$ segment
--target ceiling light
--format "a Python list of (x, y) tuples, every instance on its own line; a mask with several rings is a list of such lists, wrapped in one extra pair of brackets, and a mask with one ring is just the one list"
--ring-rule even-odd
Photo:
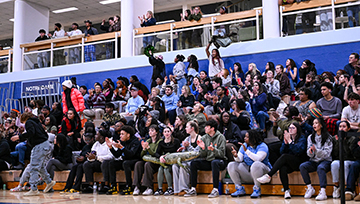
[(100, 1), (99, 3), (104, 5), (107, 4), (116, 3), (122, 1), (120, 0), (103, 0), (105, 1)]
[(51, 11), (54, 13), (58, 13), (56, 14), (61, 13), (72, 11), (78, 10), (78, 8), (74, 7), (70, 7), (68, 8), (62, 9)]
[(14, 18), (10, 19), (8, 20), (14, 22)]

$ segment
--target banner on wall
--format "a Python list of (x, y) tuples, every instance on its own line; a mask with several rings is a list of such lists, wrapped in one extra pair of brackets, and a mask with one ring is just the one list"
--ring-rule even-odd
[(26, 81), (21, 82), (21, 90), (22, 96), (24, 96), (23, 94), (26, 93), (26, 96), (34, 95), (35, 96), (56, 95), (60, 95), (60, 78), (52, 78), (50, 79)]

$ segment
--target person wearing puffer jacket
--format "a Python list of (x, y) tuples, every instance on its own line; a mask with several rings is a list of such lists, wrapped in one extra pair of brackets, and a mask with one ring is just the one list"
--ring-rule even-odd
[(67, 80), (62, 83), (63, 90), (62, 94), (63, 112), (65, 115), (69, 109), (72, 108), (73, 108), (78, 112), (82, 113), (85, 109), (85, 102), (83, 97), (79, 90), (75, 88), (72, 88), (72, 82), (69, 80)]

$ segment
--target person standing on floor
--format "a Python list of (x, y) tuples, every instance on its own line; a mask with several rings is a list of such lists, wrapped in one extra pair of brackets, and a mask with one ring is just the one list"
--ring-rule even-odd
[(39, 176), (45, 181), (47, 185), (43, 192), (45, 193), (49, 192), (52, 187), (57, 183), (51, 179), (49, 174), (46, 170), (46, 164), (48, 160), (46, 158), (50, 158), (52, 148), (50, 143), (48, 140), (48, 135), (40, 122), (39, 119), (35, 118), (31, 112), (26, 112), (21, 115), (20, 121), (25, 124), (26, 132), (17, 136), (13, 136), (10, 140), (15, 141), (19, 140), (22, 141), (27, 140), (28, 144), (33, 147), (30, 157), (30, 167), (31, 165), (30, 173), (30, 177), (29, 182), (31, 186), (31, 190), (23, 195), (26, 196), (36, 196), (40, 194), (37, 187)]

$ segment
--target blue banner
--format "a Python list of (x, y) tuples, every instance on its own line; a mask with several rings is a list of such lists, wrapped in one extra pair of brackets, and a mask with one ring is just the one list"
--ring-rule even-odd
[(60, 79), (58, 78), (51, 78), (53, 79), (48, 79), (33, 81), (24, 81), (21, 83), (22, 89), (21, 87), (22, 92), (22, 96), (24, 92), (25, 93), (31, 95), (39, 96), (44, 95), (56, 95), (60, 94), (59, 90), (60, 86), (59, 81), (60, 83)]

